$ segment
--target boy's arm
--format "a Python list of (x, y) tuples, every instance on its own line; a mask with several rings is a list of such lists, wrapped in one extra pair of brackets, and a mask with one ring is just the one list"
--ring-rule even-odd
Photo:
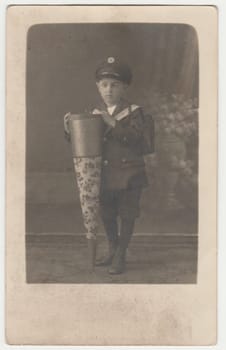
[(112, 136), (116, 138), (124, 144), (136, 144), (143, 136), (143, 116), (141, 111), (140, 108), (130, 114), (129, 118), (127, 123), (124, 123), (123, 120), (119, 121), (116, 121), (115, 125), (112, 129), (111, 132)]

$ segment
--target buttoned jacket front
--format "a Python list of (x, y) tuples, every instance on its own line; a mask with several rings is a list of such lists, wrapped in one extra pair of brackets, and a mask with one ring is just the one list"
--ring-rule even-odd
[[(123, 119), (116, 121), (115, 127), (105, 126), (103, 141), (102, 164), (102, 177), (101, 185), (102, 189), (124, 189), (130, 187), (142, 187), (147, 184), (147, 180), (145, 170), (145, 166), (142, 152), (143, 136), (143, 127), (144, 129), (142, 112), (141, 108), (137, 108), (133, 111), (131, 111), (131, 104), (122, 99), (113, 112), (112, 117), (113, 118), (119, 114), (123, 110), (128, 109), (128, 115)], [(107, 110), (106, 106), (102, 105), (99, 109), (103, 110)]]

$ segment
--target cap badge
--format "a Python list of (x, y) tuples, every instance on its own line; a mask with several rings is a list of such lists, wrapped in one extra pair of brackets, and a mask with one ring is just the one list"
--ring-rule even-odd
[(113, 57), (109, 57), (107, 60), (108, 64), (109, 62), (110, 64), (115, 62), (115, 58)]

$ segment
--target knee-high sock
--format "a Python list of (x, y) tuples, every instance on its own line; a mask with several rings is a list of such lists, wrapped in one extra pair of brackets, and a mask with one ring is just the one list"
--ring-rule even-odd
[(123, 218), (122, 217), (121, 222), (120, 238), (119, 241), (120, 247), (126, 249), (128, 246), (130, 242), (134, 229), (135, 222), (135, 218)]
[(115, 244), (119, 243), (118, 242), (118, 228), (117, 219), (115, 218), (107, 218), (109, 219), (103, 218), (103, 221), (107, 237), (109, 242)]

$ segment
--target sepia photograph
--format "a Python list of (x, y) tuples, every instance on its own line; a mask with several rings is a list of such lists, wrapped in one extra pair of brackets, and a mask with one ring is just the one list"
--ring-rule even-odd
[(198, 226), (198, 180), (199, 88), (198, 43), (196, 31), (192, 26), (174, 23), (169, 24), (105, 23), (43, 24), (32, 26), (28, 31), (26, 53), (26, 276), (28, 283), (174, 283), (183, 284), (196, 283), (197, 277)]
[(215, 345), (217, 340), (217, 145), (217, 24), (217, 9), (213, 6), (148, 6), (118, 5), (28, 6), (8, 6), (6, 33), (6, 113), (7, 117), (6, 142), (6, 342), (12, 345), (159, 345), (170, 346)]

